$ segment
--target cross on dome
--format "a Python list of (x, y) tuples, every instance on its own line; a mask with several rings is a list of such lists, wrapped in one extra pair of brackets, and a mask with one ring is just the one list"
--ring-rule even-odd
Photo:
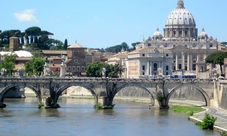
[(183, 0), (178, 0), (177, 7), (178, 8), (185, 8), (184, 5), (184, 4)]

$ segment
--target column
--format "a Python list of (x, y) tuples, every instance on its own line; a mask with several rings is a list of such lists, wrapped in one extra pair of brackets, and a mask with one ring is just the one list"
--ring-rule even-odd
[(200, 58), (200, 54), (198, 52), (197, 57), (197, 61), (195, 62), (199, 62)]
[(189, 58), (190, 62), (189, 60), (190, 70), (192, 70), (192, 62), (193, 64), (192, 58), (192, 54), (189, 54)]
[(184, 52), (182, 52), (182, 68), (180, 69), (184, 70), (185, 68), (185, 61), (184, 56)]
[(150, 75), (153, 75), (153, 62), (150, 62)]
[(149, 75), (149, 61), (147, 61), (146, 72), (145, 76), (146, 75)]
[(138, 77), (140, 77), (141, 73), (141, 65), (139, 60), (138, 62)]
[(190, 68), (190, 55), (188, 53), (187, 58), (187, 71), (188, 71), (192, 70)]
[(178, 70), (178, 54), (176, 54), (175, 63), (175, 67), (176, 69), (174, 70)]

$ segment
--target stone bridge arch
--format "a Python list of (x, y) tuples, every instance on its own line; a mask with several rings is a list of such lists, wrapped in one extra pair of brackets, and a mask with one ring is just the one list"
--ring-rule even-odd
[(147, 92), (148, 92), (149, 96), (150, 96), (151, 104), (153, 107), (155, 104), (155, 97), (153, 96), (156, 96), (145, 87), (137, 84), (132, 84), (128, 83), (123, 85), (122, 85), (118, 87), (112, 92), (112, 96), (110, 98), (110, 102), (113, 103), (114, 98), (117, 93), (124, 88), (129, 87), (137, 87)]
[(191, 84), (181, 84), (179, 85), (178, 85), (171, 89), (167, 96), (167, 106), (169, 102), (169, 100), (170, 98), (173, 93), (177, 90), (183, 87), (192, 87), (196, 89), (200, 94), (201, 92), (201, 94), (203, 97), (205, 101), (206, 105), (206, 106), (210, 106), (210, 99), (208, 95), (201, 87)]
[[(0, 95), (1, 93), (0, 98), (0, 102), (4, 103), (2, 102), (4, 102), (4, 98), (5, 96), (10, 90), (10, 89), (20, 86), (18, 87), (23, 87), (18, 85), (8, 85), (1, 90), (0, 91)], [(31, 85), (25, 85), (24, 87), (23, 85), (24, 89), (26, 87), (30, 89), (38, 96), (39, 102), (41, 102), (41, 96), (40, 92), (36, 89), (37, 88)]]
[(88, 86), (87, 85), (79, 84), (66, 84), (68, 85), (64, 85), (58, 88), (55, 93), (54, 99), (57, 104), (58, 99), (62, 93), (62, 92), (68, 88), (73, 86), (77, 86), (82, 87), (88, 90), (92, 95), (92, 97), (93, 95), (97, 104), (98, 100), (98, 97), (94, 90)]

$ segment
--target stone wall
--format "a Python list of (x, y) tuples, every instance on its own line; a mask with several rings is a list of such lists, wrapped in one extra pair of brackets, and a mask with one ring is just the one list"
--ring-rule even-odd
[(189, 100), (200, 101), (205, 102), (205, 100), (201, 93), (199, 91), (192, 87), (184, 87), (180, 88), (173, 93), (170, 98), (171, 101), (171, 99), (184, 100)]
[(224, 89), (223, 89), (221, 101), (220, 106), (220, 108), (226, 109), (227, 111), (227, 97), (226, 99), (227, 93), (227, 88), (226, 88)]

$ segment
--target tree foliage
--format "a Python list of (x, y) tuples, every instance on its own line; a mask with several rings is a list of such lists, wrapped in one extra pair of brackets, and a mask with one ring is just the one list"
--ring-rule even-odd
[[(227, 58), (227, 52), (226, 52), (218, 51), (220, 52), (216, 52), (211, 54), (205, 59), (206, 63), (208, 63), (219, 64), (222, 68), (222, 66), (224, 63), (224, 58)], [(222, 74), (222, 70), (221, 68), (221, 72)]]
[(104, 63), (105, 62), (95, 62), (88, 64), (86, 68), (86, 73), (88, 77), (101, 77), (102, 75), (102, 68), (105, 68), (105, 75), (103, 76), (108, 77), (116, 77), (114, 78), (121, 76), (122, 72), (124, 72), (125, 69), (119, 64), (112, 65)]
[(205, 117), (203, 118), (202, 122), (197, 125), (199, 125), (201, 129), (205, 129), (212, 130), (215, 122), (217, 119), (217, 117), (214, 117), (207, 113), (205, 113)]
[(32, 59), (29, 61), (25, 63), (25, 72), (30, 76), (34, 75), (38, 75), (40, 76), (43, 70), (43, 69), (45, 62), (45, 61), (40, 53), (36, 52), (34, 53), (33, 54)]
[(65, 51), (66, 49), (67, 51), (68, 43), (67, 39), (65, 39), (63, 47)]
[(133, 46), (133, 50), (137, 49), (136, 48), (135, 46), (138, 44), (142, 43), (140, 42), (135, 42), (131, 44)]
[(112, 46), (105, 49), (107, 52), (112, 52), (117, 53), (121, 51), (122, 49), (126, 51), (130, 50), (129, 49), (129, 45), (128, 47), (127, 43), (124, 42), (119, 45)]
[(10, 54), (9, 55), (5, 54), (4, 56), (4, 60), (2, 62), (0, 66), (0, 70), (1, 69), (3, 68), (7, 70), (7, 74), (10, 75), (12, 75), (13, 70), (15, 66), (16, 55)]
[(59, 49), (63, 49), (62, 44), (60, 48), (57, 45), (59, 45), (59, 40), (56, 40), (49, 37), (51, 35), (53, 35), (53, 33), (47, 31), (40, 28), (36, 26), (35, 26), (27, 28), (24, 32), (22, 32), (19, 30), (6, 30), (2, 32), (0, 32), (0, 40), (1, 46), (4, 44), (9, 44), (9, 38), (13, 36), (14, 36), (18, 37), (18, 41), (20, 46), (20, 49), (25, 43), (26, 40), (26, 45), (33, 45), (32, 48), (35, 49), (50, 49), (51, 46), (57, 46), (56, 48)]

